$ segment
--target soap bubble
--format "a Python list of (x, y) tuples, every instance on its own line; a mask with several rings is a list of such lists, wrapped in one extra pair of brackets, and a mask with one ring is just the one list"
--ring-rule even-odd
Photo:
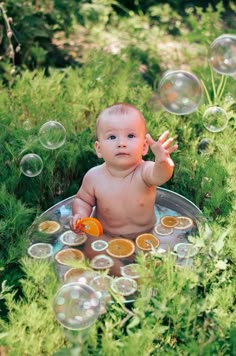
[(211, 132), (219, 132), (223, 131), (226, 127), (228, 123), (228, 116), (226, 112), (221, 108), (217, 106), (213, 106), (211, 107), (210, 107), (204, 112), (203, 117), (203, 124), (205, 128)]
[(73, 330), (78, 330), (85, 329), (91, 326), (97, 319), (100, 313), (100, 303), (99, 298), (96, 293), (94, 289), (89, 286), (84, 284), (82, 285), (76, 282), (71, 282), (73, 283), (66, 284), (59, 289), (54, 298), (53, 308), (57, 321), (62, 324), (65, 328)]
[(198, 152), (198, 153), (203, 154), (212, 154), (214, 150), (214, 148), (213, 141), (210, 139), (206, 138), (202, 138), (198, 144), (197, 148)]
[(208, 59), (209, 63), (213, 70), (221, 74), (226, 75), (231, 75), (236, 73), (236, 36), (234, 35), (227, 34), (219, 37), (214, 40), (210, 47), (208, 51)]
[(60, 147), (65, 143), (66, 137), (66, 131), (63, 125), (58, 122), (54, 121), (49, 121), (44, 124), (41, 127), (39, 131), (39, 138), (40, 142), (45, 148), (52, 149), (56, 149)]
[(31, 153), (24, 155), (20, 162), (20, 169), (23, 174), (28, 177), (33, 177), (38, 176), (41, 172), (43, 168), (43, 162), (41, 158), (41, 157), (36, 154), (32, 153)]
[(201, 100), (203, 96), (203, 88), (200, 81), (196, 76), (189, 72), (181, 70), (177, 71), (169, 71), (164, 75), (159, 84), (158, 89), (160, 100), (165, 110), (171, 113), (178, 115), (184, 115), (189, 114), (196, 110), (199, 105)]

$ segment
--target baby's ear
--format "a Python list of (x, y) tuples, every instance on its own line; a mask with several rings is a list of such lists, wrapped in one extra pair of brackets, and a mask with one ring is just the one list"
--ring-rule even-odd
[(142, 155), (144, 156), (148, 153), (149, 147), (149, 145), (147, 139), (146, 137), (143, 145), (143, 151)]
[(100, 145), (99, 141), (95, 141), (94, 148), (95, 146), (96, 153), (98, 158), (102, 158), (102, 154), (100, 149)]

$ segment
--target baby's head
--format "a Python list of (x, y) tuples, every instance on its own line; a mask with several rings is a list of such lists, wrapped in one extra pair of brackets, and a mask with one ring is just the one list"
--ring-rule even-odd
[(121, 123), (124, 122), (128, 122), (130, 117), (135, 118), (135, 124), (140, 125), (140, 129), (143, 130), (144, 136), (145, 136), (147, 132), (145, 119), (141, 112), (134, 106), (128, 103), (116, 103), (104, 109), (99, 115), (97, 119), (96, 126), (96, 136), (98, 140), (99, 138), (99, 133), (104, 123), (104, 121), (106, 121), (110, 118), (118, 117)]

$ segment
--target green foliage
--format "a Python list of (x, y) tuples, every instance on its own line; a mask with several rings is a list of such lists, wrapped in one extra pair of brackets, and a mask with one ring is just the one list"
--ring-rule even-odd
[[(1, 71), (5, 73), (0, 88), (0, 262), (1, 298), (0, 339), (1, 351), (11, 355), (116, 355), (120, 356), (145, 355), (235, 355), (236, 316), (235, 303), (236, 284), (235, 219), (235, 158), (236, 150), (235, 137), (236, 102), (234, 97), (229, 103), (228, 94), (235, 95), (235, 82), (233, 78), (220, 76), (209, 70), (205, 56), (210, 42), (224, 30), (222, 2), (215, 7), (194, 8), (186, 10), (184, 18), (180, 17), (177, 2), (173, 1), (174, 8), (163, 4), (136, 2), (130, 10), (130, 3), (97, 1), (43, 1), (30, 4), (11, 0), (6, 4), (7, 16), (13, 16), (13, 24), (9, 22), (17, 37), (10, 40), (2, 35), (1, 54), (5, 59), (1, 63)], [(203, 212), (208, 224), (200, 226), (198, 236), (190, 236), (189, 240), (200, 248), (200, 252), (194, 260), (193, 268), (176, 269), (173, 256), (150, 255), (147, 260), (142, 253), (138, 259), (142, 280), (140, 294), (133, 304), (123, 304), (122, 300), (116, 298), (114, 303), (108, 305), (107, 310), (87, 332), (65, 331), (56, 321), (52, 307), (53, 298), (60, 285), (51, 262), (31, 260), (25, 256), (29, 240), (29, 228), (40, 213), (58, 202), (76, 193), (87, 170), (100, 163), (94, 152), (95, 124), (97, 115), (104, 107), (119, 101), (129, 102), (137, 106), (145, 115), (149, 132), (155, 139), (167, 128), (179, 143), (179, 150), (173, 153), (175, 168), (173, 178), (164, 186), (192, 200)], [(180, 60), (197, 74), (205, 87), (205, 97), (198, 110), (190, 115), (178, 116), (163, 111), (158, 100), (156, 89), (163, 70), (178, 66), (171, 54), (163, 59), (156, 43), (168, 34), (176, 34), (175, 41), (184, 41), (185, 45)], [(55, 64), (55, 54), (52, 40), (56, 31), (70, 31), (75, 18), (86, 27), (87, 39), (105, 50), (83, 50), (82, 65), (59, 70), (50, 66)], [(60, 121), (66, 129), (66, 142), (60, 149), (48, 150), (39, 143), (39, 130), (41, 125), (50, 120)], [(221, 133), (210, 133), (205, 130), (202, 119), (204, 110), (211, 105), (219, 105), (227, 112), (229, 119), (228, 127)], [(40, 154), (44, 164), (43, 172), (35, 178), (26, 177), (20, 170), (20, 159), (29, 152)], [(12, 44), (15, 50), (19, 39), (22, 44), (22, 51), (13, 58), (34, 70), (11, 74), (13, 57), (8, 52)], [(187, 50), (188, 44), (197, 42), (204, 59), (191, 57)], [(199, 144), (203, 138), (210, 140), (211, 144), (203, 153), (199, 149)], [(154, 159), (150, 151), (145, 159)]]

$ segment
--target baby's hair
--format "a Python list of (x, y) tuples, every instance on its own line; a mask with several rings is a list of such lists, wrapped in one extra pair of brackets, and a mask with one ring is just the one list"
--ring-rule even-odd
[(98, 139), (98, 129), (100, 118), (102, 118), (105, 114), (116, 115), (128, 115), (131, 111), (138, 113), (140, 117), (144, 124), (146, 131), (146, 121), (143, 115), (134, 105), (127, 103), (117, 103), (113, 104), (104, 109), (99, 115), (96, 122), (96, 136)]

